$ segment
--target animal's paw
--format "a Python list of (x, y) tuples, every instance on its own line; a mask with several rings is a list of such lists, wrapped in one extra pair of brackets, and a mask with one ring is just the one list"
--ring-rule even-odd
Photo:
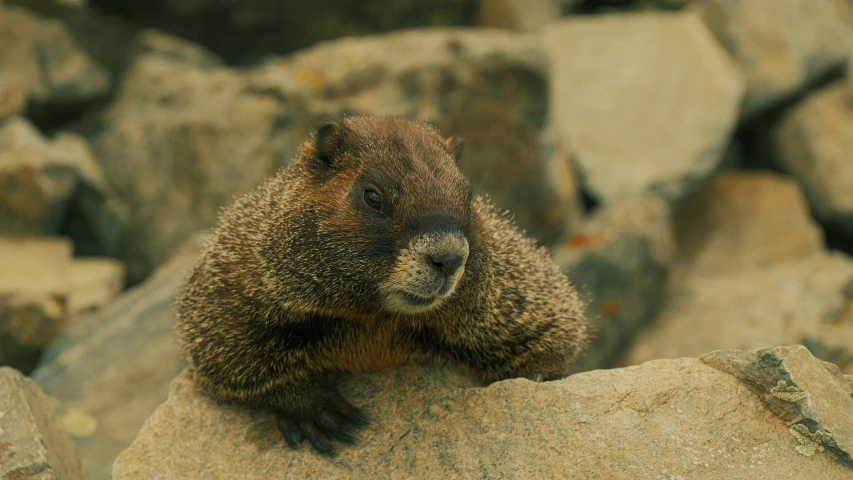
[(293, 448), (297, 448), (301, 443), (303, 438), (308, 440), (316, 451), (325, 455), (334, 455), (335, 451), (331, 439), (335, 438), (345, 443), (354, 444), (359, 440), (354, 433), (369, 423), (367, 416), (358, 408), (352, 405), (336, 391), (332, 391), (314, 402), (309, 407), (299, 410), (278, 412), (277, 423), (287, 443)]
[(563, 379), (568, 377), (568, 374), (558, 373), (552, 372), (536, 371), (525, 377), (530, 380), (538, 383), (559, 380)]

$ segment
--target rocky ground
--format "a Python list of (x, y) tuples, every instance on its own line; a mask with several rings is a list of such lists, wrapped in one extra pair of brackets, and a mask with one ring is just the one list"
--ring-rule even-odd
[[(419, 0), (314, 2), (163, 0), (140, 3), (103, 0), (0, 0), (0, 366), (0, 453), (0, 478), (302, 478), (306, 476), (495, 478), (550, 477), (569, 471), (583, 478), (850, 478), (853, 474), (853, 106), (853, 0)], [(346, 391), (375, 419), (356, 445), (330, 461), (289, 450), (265, 414), (215, 405), (198, 392), (173, 343), (171, 301), (218, 209), (286, 164), (317, 122), (354, 112), (397, 115), (433, 122), (444, 132), (467, 139), (462, 167), (480, 193), (488, 193), (543, 245), (586, 297), (597, 336), (569, 379), (542, 385), (515, 379), (482, 388), (450, 366), (415, 366), (349, 380)]]

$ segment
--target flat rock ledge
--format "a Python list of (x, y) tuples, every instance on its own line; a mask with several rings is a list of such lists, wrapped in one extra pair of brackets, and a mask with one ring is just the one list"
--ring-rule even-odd
[(173, 381), (169, 397), (146, 422), (135, 442), (118, 457), (112, 469), (114, 479), (137, 478), (478, 478), (739, 479), (796, 478), (847, 479), (853, 477), (853, 389), (837, 367), (814, 358), (802, 345), (747, 351), (714, 351), (700, 358), (657, 360), (626, 368), (579, 373), (561, 381), (539, 384), (518, 378), (481, 387), (453, 369), (412, 366), (384, 373), (355, 377), (346, 381), (342, 391), (370, 414), (374, 422), (360, 433), (360, 445), (340, 447), (335, 459), (322, 458), (305, 446), (295, 451), (288, 449), (269, 414), (216, 404), (194, 386), (191, 371), (186, 370)]

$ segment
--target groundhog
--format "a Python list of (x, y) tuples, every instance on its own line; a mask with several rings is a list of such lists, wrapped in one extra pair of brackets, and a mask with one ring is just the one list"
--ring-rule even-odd
[(186, 280), (176, 300), (177, 333), (196, 381), (219, 401), (240, 403), (274, 412), (286, 443), (296, 449), (306, 437), (317, 452), (334, 455), (332, 439), (354, 443), (358, 429), (369, 422), (364, 413), (340, 395), (335, 384), (339, 374), (380, 370), (413, 361), (452, 360), (487, 383), (519, 376), (545, 382), (566, 377), (578, 353), (589, 343), (583, 300), (543, 247), (517, 229), (511, 217), (497, 211), (488, 198), (476, 194), (458, 166), (462, 143), (453, 137), (445, 139), (429, 124), (391, 117), (354, 116), (320, 125), (286, 168), (222, 212), (208, 246)]

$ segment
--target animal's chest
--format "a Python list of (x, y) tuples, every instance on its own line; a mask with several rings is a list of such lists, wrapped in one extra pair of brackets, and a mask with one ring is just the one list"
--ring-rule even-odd
[(405, 332), (397, 328), (389, 326), (357, 327), (333, 343), (333, 357), (336, 362), (341, 362), (338, 368), (355, 373), (380, 370), (395, 367), (418, 358), (418, 354)]

